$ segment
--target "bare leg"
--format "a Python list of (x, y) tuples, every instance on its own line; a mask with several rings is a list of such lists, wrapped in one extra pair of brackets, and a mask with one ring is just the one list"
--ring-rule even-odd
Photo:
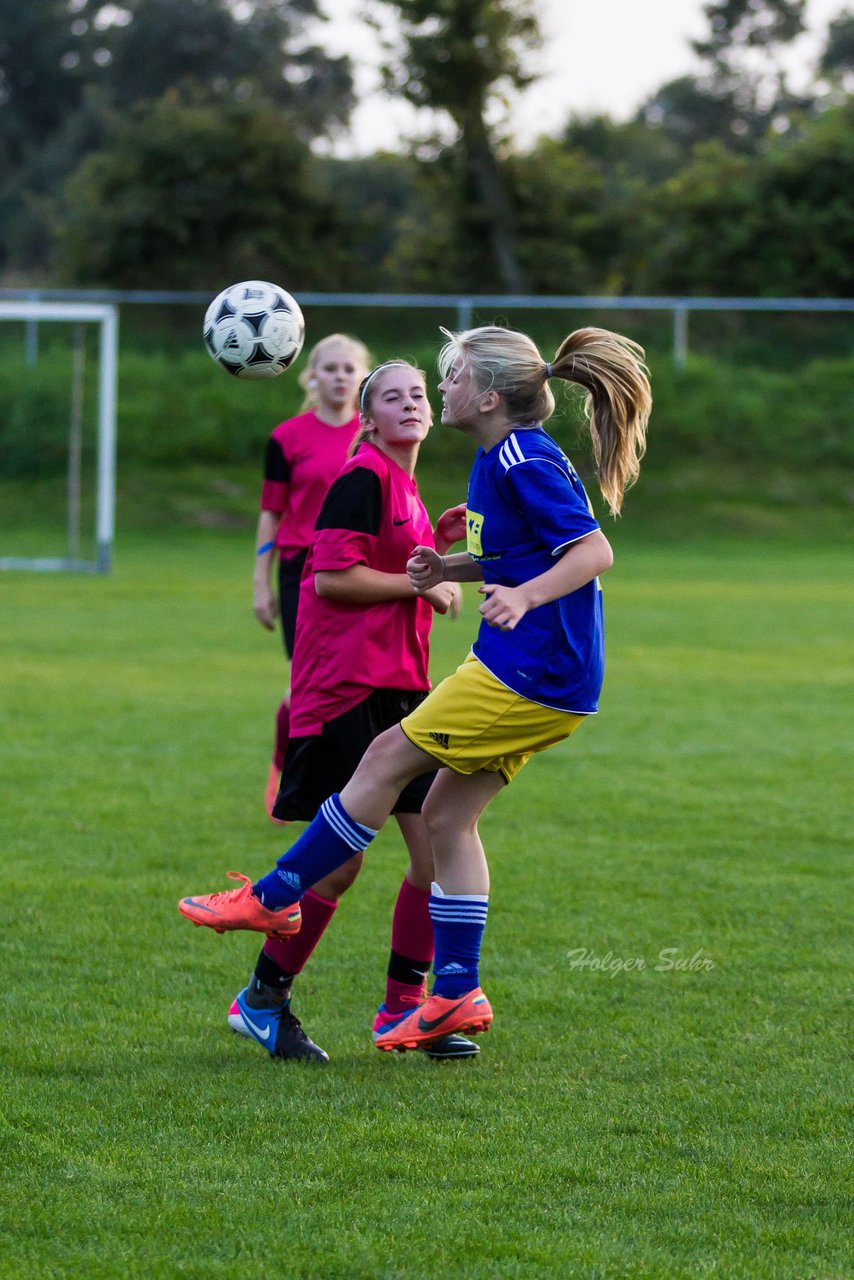
[(437, 761), (414, 745), (398, 726), (394, 726), (373, 740), (352, 777), (340, 794), (340, 801), (348, 815), (357, 822), (376, 830), (385, 823), (401, 791), (415, 776), (436, 769)]
[(489, 891), (489, 874), (486, 859), (477, 824), (484, 809), (505, 784), (502, 774), (480, 771), (472, 775), (458, 775), (447, 768), (439, 772), (431, 788), (424, 806), (424, 816), (432, 847), (436, 881), (446, 894), (488, 895)]
[(404, 876), (414, 887), (423, 891), (429, 891), (434, 877), (432, 848), (426, 826), (422, 815), (413, 813), (395, 814), (411, 860)]
[(313, 891), (322, 898), (333, 901), (339, 899), (350, 887), (358, 875), (363, 861), (363, 853), (355, 856), (324, 877), (312, 886)]

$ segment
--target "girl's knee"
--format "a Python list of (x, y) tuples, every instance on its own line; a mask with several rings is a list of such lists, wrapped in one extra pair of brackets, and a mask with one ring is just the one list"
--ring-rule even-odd
[(394, 771), (397, 765), (398, 749), (398, 738), (391, 728), (385, 731), (372, 740), (364, 754), (358, 771)]
[(432, 797), (432, 790), (427, 796), (422, 807), (422, 816), (431, 842), (439, 837), (453, 825), (453, 819), (441, 802)]

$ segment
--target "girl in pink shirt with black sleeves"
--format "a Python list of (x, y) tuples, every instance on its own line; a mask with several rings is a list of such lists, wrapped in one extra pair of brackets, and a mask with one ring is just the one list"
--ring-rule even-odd
[[(300, 578), (320, 508), (327, 491), (347, 457), (359, 427), (358, 388), (369, 367), (369, 355), (364, 345), (353, 337), (335, 333), (320, 340), (309, 353), (308, 362), (299, 379), (306, 392), (301, 414), (276, 426), (267, 442), (253, 581), (253, 608), (257, 620), (272, 632), (278, 615), (287, 658), (293, 655)], [(265, 806), (269, 814), (275, 799), (289, 735), (289, 694), (285, 694), (277, 713), (274, 751), (265, 792)], [(278, 560), (278, 604), (271, 580), (274, 561)]]

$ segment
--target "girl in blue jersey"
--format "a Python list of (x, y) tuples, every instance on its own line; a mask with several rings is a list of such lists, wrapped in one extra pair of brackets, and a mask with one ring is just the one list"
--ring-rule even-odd
[(374, 740), (347, 786), (324, 803), (314, 821), (269, 874), (238, 889), (194, 899), (191, 919), (219, 930), (249, 929), (278, 934), (299, 927), (298, 901), (305, 889), (368, 845), (385, 821), (403, 786), (429, 768), (440, 767), (423, 809), (433, 850), (435, 874), (430, 903), (435, 935), (434, 988), (426, 1002), (376, 1038), (378, 1049), (415, 1049), (453, 1031), (486, 1031), (494, 1015), (479, 983), (479, 954), (488, 909), (489, 873), (477, 823), (487, 804), (535, 753), (567, 738), (598, 705), (604, 658), (600, 574), (610, 567), (613, 556), (572, 465), (542, 426), (556, 408), (549, 382), (556, 378), (581, 385), (601, 490), (614, 516), (619, 513), (625, 489), (637, 478), (652, 401), (641, 347), (624, 337), (601, 329), (585, 328), (568, 336), (548, 363), (527, 335), (491, 325), (451, 335), (440, 355), (442, 422), (468, 434), (478, 446), (467, 493), (467, 552), (441, 557), (432, 547), (416, 546), (407, 567), (414, 592), (421, 594), (442, 581), (482, 581), (481, 627), (470, 656), (407, 717)]

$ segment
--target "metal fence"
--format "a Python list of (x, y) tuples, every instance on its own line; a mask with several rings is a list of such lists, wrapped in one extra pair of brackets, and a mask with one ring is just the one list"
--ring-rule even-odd
[[(824, 298), (778, 298), (558, 295), (345, 293), (299, 291), (299, 301), (307, 306), (369, 308), (446, 308), (455, 312), (458, 329), (469, 328), (476, 309), (583, 310), (669, 312), (672, 316), (672, 349), (675, 366), (683, 367), (689, 348), (689, 317), (692, 312), (841, 313), (854, 311), (854, 299)], [(194, 291), (31, 289), (0, 289), (0, 300), (77, 302), (144, 305), (149, 304), (208, 304), (210, 293)], [(27, 325), (27, 359), (32, 362), (36, 358), (38, 342), (38, 321), (29, 321)]]

